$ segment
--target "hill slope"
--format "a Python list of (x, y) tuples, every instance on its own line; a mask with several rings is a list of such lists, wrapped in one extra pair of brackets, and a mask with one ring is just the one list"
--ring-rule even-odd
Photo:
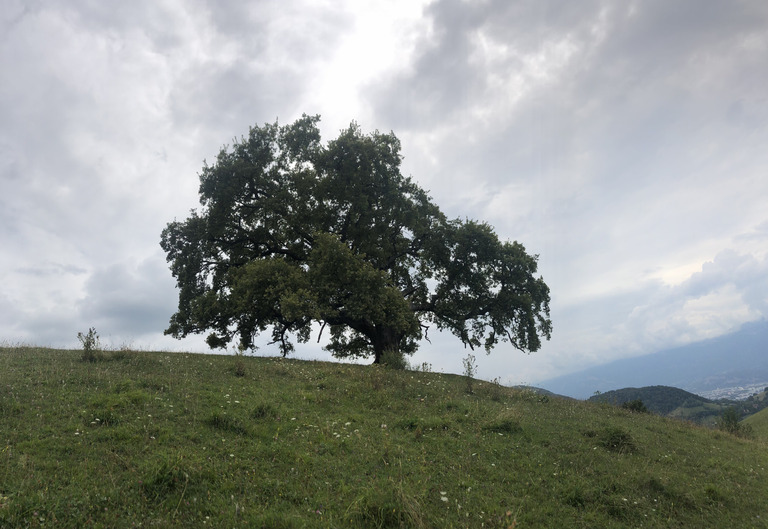
[[(538, 385), (556, 393), (578, 398), (587, 398), (597, 391), (605, 392), (619, 388), (661, 385), (677, 387), (701, 395), (713, 397), (746, 398), (757, 386), (761, 390), (768, 384), (768, 323), (764, 320), (743, 325), (737, 332), (713, 339), (638, 357), (624, 359), (587, 369), (577, 373), (539, 382)], [(718, 389), (743, 387), (742, 395), (735, 392), (716, 394)]]
[(432, 527), (765, 527), (765, 503), (754, 499), (768, 497), (768, 454), (764, 445), (649, 414), (634, 414), (618, 408), (546, 396), (474, 380), (470, 395), (466, 378), (442, 374), (386, 370), (379, 367), (271, 359), (158, 353), (111, 353), (99, 362), (81, 362), (77, 351), (18, 348), (0, 350), (0, 527), (134, 527)]
[(759, 438), (768, 439), (768, 408), (764, 408), (758, 412), (745, 418), (742, 422), (748, 425), (752, 428), (754, 435)]

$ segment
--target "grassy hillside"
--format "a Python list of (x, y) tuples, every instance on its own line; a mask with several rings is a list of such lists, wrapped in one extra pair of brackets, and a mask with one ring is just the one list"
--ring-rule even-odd
[(765, 408), (760, 411), (743, 419), (742, 423), (749, 425), (752, 429), (754, 436), (763, 439), (768, 440), (768, 408)]
[(377, 367), (271, 359), (216, 356), (121, 351), (96, 362), (81, 362), (79, 352), (26, 348), (0, 348), (0, 527), (428, 527), (767, 527), (768, 457), (766, 445), (649, 414), (634, 414), (612, 406), (554, 398), (475, 381), (472, 395), (461, 376), (389, 370)]

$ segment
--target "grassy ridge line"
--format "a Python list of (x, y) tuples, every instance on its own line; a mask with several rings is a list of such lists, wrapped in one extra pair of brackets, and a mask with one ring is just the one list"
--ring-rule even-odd
[(0, 348), (0, 527), (428, 527), (767, 527), (768, 457), (765, 445), (648, 414), (634, 414), (611, 406), (553, 398), (476, 381), (471, 396), (461, 376), (391, 370), (367, 366), (261, 358), (143, 352), (109, 352), (100, 362), (81, 362), (80, 352), (32, 348)]

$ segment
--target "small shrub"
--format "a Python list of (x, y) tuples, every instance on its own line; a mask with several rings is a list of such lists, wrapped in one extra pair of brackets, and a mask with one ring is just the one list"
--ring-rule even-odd
[(473, 354), (468, 354), (466, 358), (463, 359), (464, 373), (466, 384), (466, 391), (469, 395), (473, 393), (473, 383), (477, 370), (476, 358)]
[(81, 360), (91, 362), (98, 360), (100, 355), (101, 347), (99, 337), (94, 327), (90, 327), (87, 334), (80, 333), (79, 331), (77, 336), (82, 345), (83, 349)]
[(408, 363), (403, 354), (396, 350), (385, 350), (381, 357), (381, 363), (390, 369), (399, 370), (404, 370), (408, 368)]
[(599, 444), (603, 447), (610, 451), (620, 453), (630, 453), (635, 451), (636, 449), (635, 443), (629, 433), (618, 427), (606, 428), (600, 435)]
[(245, 364), (242, 358), (238, 358), (235, 362), (235, 375), (238, 377), (244, 377), (246, 374)]
[(634, 400), (625, 402), (621, 405), (622, 408), (632, 412), (643, 413), (649, 413), (649, 411), (643, 402), (639, 398)]
[(504, 390), (499, 377), (495, 377), (490, 383), (489, 390), (489, 395), (492, 401), (497, 402), (502, 402), (504, 395)]
[(740, 423), (739, 426), (739, 433), (738, 435), (743, 438), (752, 438), (753, 436), (754, 431), (752, 425), (748, 424)]
[(730, 407), (723, 412), (717, 422), (717, 428), (733, 435), (740, 437), (749, 437), (752, 433), (751, 425), (743, 424), (740, 421), (741, 417), (738, 411), (735, 407)]
[(239, 377), (243, 377), (246, 375), (246, 371), (244, 359), (243, 359), (245, 351), (242, 347), (238, 347), (234, 352), (234, 357), (235, 361), (234, 366), (234, 372), (235, 376)]

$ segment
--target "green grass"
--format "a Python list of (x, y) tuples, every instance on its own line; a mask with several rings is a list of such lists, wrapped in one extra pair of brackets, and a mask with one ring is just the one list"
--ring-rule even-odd
[(744, 424), (749, 425), (752, 429), (754, 436), (768, 441), (768, 407), (740, 421)]
[(391, 370), (378, 367), (263, 358), (141, 352), (106, 353), (94, 363), (80, 360), (81, 352), (22, 347), (0, 348), (0, 527), (237, 527), (276, 528), (326, 527), (379, 528), (392, 527), (603, 527), (768, 527), (768, 451), (761, 440), (746, 440), (678, 421), (606, 405), (552, 398), (476, 380), (470, 395), (463, 376)]

